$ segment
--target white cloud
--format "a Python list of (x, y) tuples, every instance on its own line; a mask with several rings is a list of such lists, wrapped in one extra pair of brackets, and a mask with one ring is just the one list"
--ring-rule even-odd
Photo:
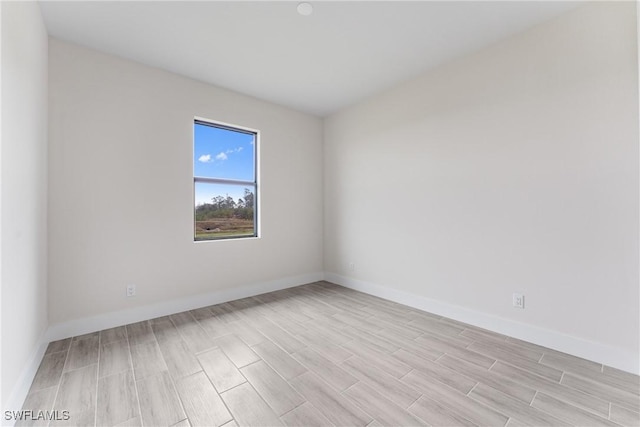
[(199, 157), (198, 161), (202, 163), (210, 163), (216, 160), (220, 161), (224, 161), (228, 159), (228, 155), (242, 151), (244, 147), (238, 147), (236, 148), (227, 150), (219, 153), (213, 159), (211, 154), (204, 154)]
[(230, 154), (239, 152), (243, 150), (243, 147), (238, 147), (234, 149), (229, 149), (224, 153), (229, 154)]

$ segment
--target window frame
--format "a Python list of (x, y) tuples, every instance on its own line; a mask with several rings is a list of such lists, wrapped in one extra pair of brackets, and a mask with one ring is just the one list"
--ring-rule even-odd
[[(193, 242), (198, 243), (222, 241), (229, 240), (256, 239), (260, 238), (260, 227), (259, 214), (260, 208), (259, 204), (260, 200), (259, 189), (259, 162), (260, 130), (254, 129), (195, 116), (193, 120), (192, 125), (192, 173), (193, 177), (192, 188), (192, 210)], [(196, 209), (196, 183), (221, 184), (243, 186), (247, 186), (253, 189), (253, 217), (254, 233), (251, 235), (227, 236), (196, 240), (196, 221), (195, 217)], [(196, 125), (208, 126), (229, 131), (247, 134), (254, 136), (253, 151), (253, 169), (254, 167), (253, 181), (223, 178), (216, 178), (196, 176), (195, 171), (195, 152), (196, 142), (195, 129)]]

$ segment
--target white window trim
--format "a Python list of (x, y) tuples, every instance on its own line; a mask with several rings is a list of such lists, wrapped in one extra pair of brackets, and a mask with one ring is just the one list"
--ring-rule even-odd
[[(224, 241), (234, 241), (253, 240), (261, 238), (260, 204), (261, 200), (260, 189), (260, 131), (256, 129), (251, 128), (205, 118), (198, 116), (194, 116), (192, 124), (192, 174), (193, 178), (192, 187), (192, 208), (193, 244), (206, 243)], [(195, 185), (197, 182), (210, 183), (215, 183), (252, 186), (254, 189), (254, 235), (250, 236), (234, 236), (200, 240), (195, 240)], [(195, 164), (193, 160), (195, 156), (195, 125), (199, 124), (253, 134), (254, 136), (254, 181), (238, 180), (219, 178), (200, 177), (195, 175)]]

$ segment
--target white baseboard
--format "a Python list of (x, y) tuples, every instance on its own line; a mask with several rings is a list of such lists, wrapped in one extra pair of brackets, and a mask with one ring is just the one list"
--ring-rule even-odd
[(274, 291), (323, 280), (324, 273), (318, 272), (305, 275), (290, 277), (264, 282), (240, 286), (234, 288), (214, 291), (211, 292), (133, 308), (54, 324), (49, 327), (46, 336), (47, 342), (53, 341), (124, 325), (212, 305)]
[(636, 374), (640, 374), (640, 355), (632, 353), (627, 350), (569, 335), (563, 333), (500, 317), (431, 299), (422, 296), (351, 278), (332, 273), (325, 272), (325, 280), (352, 289), (452, 319), (546, 347)]
[[(3, 414), (5, 410), (20, 410), (22, 407), (41, 362), (44, 356), (48, 343), (45, 332), (40, 338), (33, 351), (30, 358), (25, 365), (19, 378), (9, 397), (3, 406)], [(3, 415), (2, 419), (2, 426), (13, 426), (16, 420), (6, 420)]]

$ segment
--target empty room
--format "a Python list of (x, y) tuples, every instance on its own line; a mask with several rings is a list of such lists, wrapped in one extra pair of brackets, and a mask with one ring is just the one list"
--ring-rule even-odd
[(638, 2), (626, 1), (0, 1), (1, 42), (0, 95), (0, 394), (2, 426), (640, 426), (640, 155)]

